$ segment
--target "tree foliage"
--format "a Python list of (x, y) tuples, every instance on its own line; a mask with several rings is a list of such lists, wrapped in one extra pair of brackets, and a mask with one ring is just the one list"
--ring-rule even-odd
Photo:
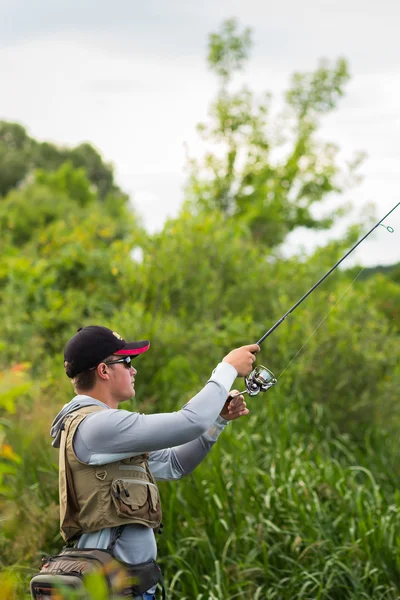
[[(263, 239), (265, 246), (272, 247), (281, 243), (289, 232), (298, 227), (313, 229), (328, 229), (342, 212), (341, 208), (322, 218), (315, 218), (313, 211), (314, 205), (326, 199), (331, 192), (342, 192), (347, 175), (340, 169), (337, 158), (338, 149), (332, 144), (319, 141), (317, 135), (320, 116), (335, 109), (349, 78), (347, 62), (341, 58), (335, 62), (321, 61), (317, 69), (310, 73), (295, 73), (286, 95), (286, 104), (280, 115), (273, 114), (270, 94), (259, 98), (245, 86), (234, 87), (234, 74), (243, 70), (251, 47), (251, 37), (248, 28), (241, 33), (235, 19), (223, 23), (220, 33), (210, 34), (208, 64), (218, 77), (219, 91), (210, 108), (210, 123), (199, 125), (198, 130), (210, 149), (201, 160), (193, 158), (189, 160), (189, 180), (186, 191), (186, 197), (193, 210), (202, 212), (217, 209), (233, 220), (240, 219), (248, 226), (256, 239)], [(349, 173), (353, 174), (361, 159), (361, 155), (354, 160)]]
[(232, 76), (235, 71), (240, 71), (248, 58), (248, 55), (251, 48), (251, 32), (250, 28), (245, 28), (241, 34), (237, 33), (238, 25), (236, 19), (230, 19), (225, 21), (222, 25), (220, 33), (210, 33), (209, 40), (208, 55), (207, 59), (210, 69), (213, 70), (224, 83), (229, 83)]
[(40, 142), (30, 137), (24, 127), (17, 123), (12, 123), (0, 120), (0, 197), (5, 195), (11, 190), (24, 183), (27, 177), (36, 169), (43, 169), (49, 171), (57, 170), (65, 163), (69, 161), (74, 168), (82, 168), (96, 191), (100, 201), (104, 201), (109, 194), (116, 196), (124, 195), (121, 190), (115, 183), (112, 166), (103, 162), (102, 158), (98, 151), (89, 143), (82, 143), (74, 148), (63, 148), (49, 142)]

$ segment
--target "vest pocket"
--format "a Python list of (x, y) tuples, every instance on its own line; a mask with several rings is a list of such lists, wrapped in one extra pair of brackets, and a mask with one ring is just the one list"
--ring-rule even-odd
[(120, 478), (112, 481), (111, 488), (112, 499), (116, 509), (117, 515), (121, 517), (137, 517), (146, 518), (150, 510), (153, 511), (157, 503), (156, 496), (159, 501), (157, 486), (145, 480), (137, 479)]
[(160, 508), (160, 498), (158, 489), (155, 485), (149, 484), (149, 496), (150, 508), (151, 512), (157, 512)]

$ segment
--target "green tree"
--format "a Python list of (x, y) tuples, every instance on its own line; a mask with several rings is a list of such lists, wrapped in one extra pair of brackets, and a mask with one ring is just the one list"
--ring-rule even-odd
[(83, 168), (74, 168), (69, 161), (55, 171), (36, 170), (32, 180), (20, 189), (12, 189), (0, 204), (0, 228), (3, 234), (0, 239), (0, 319), (4, 322), (0, 338), (0, 353), (8, 363), (23, 355), (28, 361), (32, 354), (39, 355), (45, 351), (58, 351), (61, 338), (86, 319), (96, 320), (114, 314), (116, 304), (125, 297), (121, 287), (124, 283), (124, 274), (128, 272), (131, 285), (140, 275), (129, 255), (132, 247), (143, 242), (145, 235), (136, 218), (123, 199), (110, 195), (101, 204)]
[(83, 168), (96, 193), (99, 200), (104, 201), (110, 194), (121, 197), (128, 198), (115, 183), (112, 166), (104, 162), (98, 151), (91, 144), (84, 142), (73, 148), (62, 147), (46, 142), (40, 142), (30, 137), (24, 127), (19, 124), (0, 120), (0, 196), (4, 196), (12, 189), (22, 184), (32, 171), (39, 168), (50, 171), (57, 170), (64, 162), (70, 162), (76, 169)]
[(15, 187), (23, 180), (29, 171), (31, 161), (31, 157), (34, 151), (35, 143), (27, 134), (25, 129), (20, 125), (16, 123), (8, 123), (2, 120), (0, 123), (0, 196), (6, 195), (8, 191)]
[[(333, 144), (319, 142), (316, 135), (321, 116), (335, 109), (349, 78), (348, 67), (345, 59), (339, 59), (333, 64), (323, 60), (313, 73), (295, 73), (286, 95), (286, 105), (281, 115), (272, 117), (270, 95), (266, 94), (260, 101), (246, 86), (236, 89), (234, 85), (234, 74), (243, 70), (251, 45), (251, 33), (248, 28), (241, 32), (235, 19), (224, 22), (219, 33), (210, 34), (208, 64), (219, 80), (219, 92), (210, 109), (210, 123), (197, 126), (200, 134), (211, 147), (202, 160), (189, 159), (189, 178), (185, 195), (193, 210), (201, 212), (216, 209), (228, 217), (239, 218), (250, 227), (254, 237), (263, 239), (264, 244), (271, 247), (281, 243), (289, 232), (300, 226), (312, 229), (328, 229), (344, 209), (339, 209), (320, 219), (313, 217), (312, 207), (326, 198), (330, 192), (343, 192), (342, 174), (337, 161), (337, 149)], [(357, 156), (349, 169), (354, 172), (361, 158)]]

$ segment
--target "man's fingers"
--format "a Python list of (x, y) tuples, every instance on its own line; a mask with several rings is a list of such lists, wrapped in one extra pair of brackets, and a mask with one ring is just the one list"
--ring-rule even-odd
[(249, 414), (249, 409), (245, 408), (240, 410), (239, 410), (229, 414), (232, 420), (233, 420), (242, 416)]
[(230, 394), (228, 398), (228, 399), (231, 398), (229, 405), (230, 408), (236, 407), (240, 402), (244, 401), (244, 396), (237, 390), (231, 390)]
[(260, 350), (259, 344), (251, 344), (249, 345), (240, 347), (233, 350), (226, 356), (224, 357), (223, 362), (227, 362), (233, 366), (236, 369), (237, 373), (240, 377), (244, 377), (248, 375), (251, 371), (255, 360), (255, 356)]
[(245, 409), (246, 409), (246, 402), (243, 400), (235, 404), (232, 403), (234, 402), (231, 402), (228, 408), (228, 410), (230, 414), (234, 414), (240, 412)]
[(260, 346), (257, 344), (251, 344), (247, 346), (247, 348), (252, 354), (256, 354), (260, 352)]

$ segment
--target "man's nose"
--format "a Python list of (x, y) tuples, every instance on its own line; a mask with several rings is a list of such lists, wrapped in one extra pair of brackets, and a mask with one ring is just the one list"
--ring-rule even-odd
[(136, 375), (137, 373), (137, 371), (131, 364), (130, 369), (132, 373), (133, 371), (133, 375)]

